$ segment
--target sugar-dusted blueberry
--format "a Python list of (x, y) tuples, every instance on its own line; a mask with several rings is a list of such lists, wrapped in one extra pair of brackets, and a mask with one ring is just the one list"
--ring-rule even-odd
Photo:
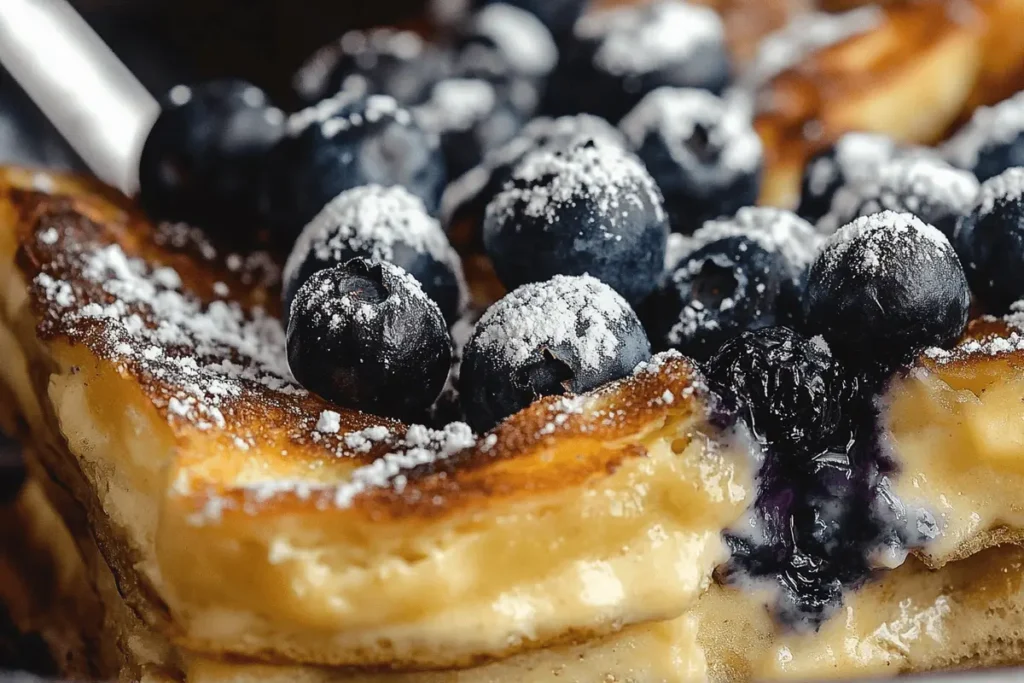
[(883, 367), (902, 363), (924, 347), (949, 345), (962, 334), (967, 323), (970, 294), (964, 271), (951, 244), (941, 232), (911, 215), (888, 211), (854, 220), (829, 238), (810, 269), (805, 300), (807, 329), (813, 334), (822, 334), (838, 358), (852, 365)]
[(706, 360), (726, 341), (747, 330), (776, 325), (782, 285), (789, 275), (784, 261), (777, 250), (766, 249), (753, 237), (740, 234), (715, 240), (687, 254), (641, 307), (641, 315), (655, 350), (675, 349), (698, 360)]
[(536, 151), (527, 155), (513, 171), (512, 178), (487, 207), (483, 230), (484, 245), (503, 284), (511, 289), (525, 283), (543, 281), (557, 275), (591, 275), (608, 284), (631, 302), (638, 302), (654, 289), (663, 270), (668, 227), (658, 188), (639, 160), (618, 146), (591, 139), (560, 151)]
[(484, 431), (541, 397), (584, 392), (627, 375), (640, 363), (651, 359), (650, 345), (639, 320), (626, 301), (608, 286), (592, 277), (585, 276), (557, 276), (548, 281), (522, 285), (488, 309), (478, 323), (464, 350), (460, 376), (460, 388), (469, 424), (479, 431)]
[(554, 36), (561, 36), (569, 32), (587, 7), (589, 0), (471, 0), (473, 7), (486, 8), (493, 5), (507, 5), (529, 13), (536, 17)]
[(389, 96), (377, 95), (362, 97), (341, 93), (292, 116), (288, 123), (288, 133), (274, 150), (268, 175), (269, 216), (282, 241), (289, 244), (302, 228), (332, 199), (345, 190), (364, 185), (402, 186), (421, 199), (431, 213), (436, 212), (446, 179), (444, 160), (437, 135), (424, 130), (409, 112)]
[(1024, 91), (991, 107), (981, 107), (975, 110), (970, 121), (955, 135), (940, 148), (943, 156), (955, 166), (973, 172), (981, 182), (999, 175), (1009, 168), (1024, 166)]
[(407, 106), (422, 102), (428, 95), (432, 85), (449, 74), (450, 64), (446, 54), (411, 31), (383, 27), (366, 30), (355, 30), (345, 33), (340, 39), (321, 48), (299, 69), (294, 79), (295, 89), (304, 101), (312, 104), (342, 91), (360, 94), (384, 94)]
[(831, 146), (814, 155), (805, 166), (802, 179), (800, 201), (797, 211), (799, 215), (812, 222), (816, 222), (829, 212), (835, 192), (842, 186), (871, 178), (879, 166), (895, 158), (898, 153), (897, 145), (891, 138), (873, 133), (851, 132), (842, 136)]
[(313, 273), (348, 261), (358, 256), (377, 261), (387, 261), (401, 268), (418, 281), (426, 294), (437, 303), (446, 321), (454, 324), (465, 303), (466, 295), (460, 259), (449, 243), (438, 221), (428, 214), (421, 200), (403, 188), (366, 185), (347, 190), (336, 197), (303, 229), (284, 268), (282, 289), (285, 319), (298, 290)]
[(650, 2), (596, 11), (586, 15), (575, 24), (572, 38), (565, 42), (559, 64), (550, 78), (544, 106), (548, 114), (559, 115), (586, 112), (601, 116), (616, 123), (648, 93), (662, 86), (702, 88), (717, 93), (722, 92), (731, 78), (731, 65), (725, 43), (723, 23), (714, 10), (680, 0), (657, 0)]
[(871, 215), (886, 210), (913, 214), (924, 222), (937, 228), (950, 239), (957, 223), (973, 206), (979, 190), (979, 184), (973, 173), (955, 168), (938, 158), (926, 157), (897, 158), (882, 164), (869, 176), (843, 186), (835, 193), (830, 211), (818, 222), (819, 231), (829, 234), (858, 217)]
[(759, 194), (763, 159), (761, 142), (742, 108), (728, 106), (726, 101), (705, 90), (666, 87), (650, 92), (618, 125), (633, 149), (645, 164), (662, 191), (673, 231), (690, 234), (707, 220), (732, 215), (741, 207), (755, 205)]
[(826, 345), (809, 340), (787, 327), (773, 327), (745, 332), (726, 342), (708, 364), (706, 373), (709, 380), (735, 398), (748, 417), (752, 430), (775, 450), (790, 457), (816, 453), (827, 443), (844, 420), (844, 403), (852, 396), (845, 374), (831, 355)]
[(554, 118), (537, 117), (525, 125), (514, 138), (504, 145), (487, 152), (480, 164), (452, 182), (445, 190), (441, 203), (442, 221), (450, 229), (457, 222), (471, 222), (478, 235), (485, 208), (511, 178), (513, 169), (530, 152), (544, 150), (555, 151), (567, 149), (577, 143), (595, 139), (625, 148), (625, 142), (620, 132), (603, 119), (587, 114)]
[(285, 115), (271, 104), (263, 91), (243, 80), (208, 81), (194, 86), (179, 85), (171, 89), (161, 101), (162, 110), (145, 142), (139, 168), (142, 206), (154, 219), (187, 222), (224, 233), (246, 230), (245, 238), (251, 237), (253, 220), (259, 205), (262, 172), (269, 152), (284, 132)]
[(976, 204), (958, 225), (954, 241), (973, 291), (993, 313), (1006, 313), (1012, 304), (1024, 298), (1024, 168), (1011, 168), (983, 183)]
[(297, 291), (287, 331), (288, 362), (295, 378), (307, 389), (338, 405), (367, 412), (405, 419), (417, 417), (425, 413), (440, 394), (448, 374), (452, 357), (452, 346), (448, 331), (437, 305), (425, 295), (417, 281), (400, 268), (386, 262), (358, 258), (315, 273)]
[[(461, 30), (457, 48), (460, 58), (468, 52), (470, 56), (482, 55), (484, 49), (496, 52), (507, 69), (513, 74), (530, 79), (545, 79), (558, 63), (558, 49), (550, 30), (532, 13), (507, 2), (487, 3), (469, 19)], [(473, 68), (468, 64), (460, 64), (464, 68)]]

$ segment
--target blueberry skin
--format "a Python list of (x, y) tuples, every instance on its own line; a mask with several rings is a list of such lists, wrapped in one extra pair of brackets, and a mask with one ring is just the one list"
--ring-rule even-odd
[(186, 222), (225, 234), (241, 231), (249, 238), (260, 201), (261, 179), (270, 151), (284, 133), (285, 116), (272, 105), (262, 90), (244, 81), (226, 80), (172, 88), (161, 100), (162, 110), (146, 140), (140, 162), (140, 197), (143, 208), (153, 219)]
[(596, 141), (589, 141), (560, 152), (539, 151), (526, 156), (515, 170), (512, 179), (487, 207), (483, 229), (484, 246), (502, 283), (511, 289), (526, 283), (546, 280), (556, 275), (576, 275), (589, 274), (606, 283), (632, 303), (639, 303), (653, 290), (664, 268), (668, 226), (658, 189), (638, 159), (616, 146)]
[(829, 238), (810, 269), (805, 300), (807, 333), (823, 335), (835, 355), (852, 366), (890, 368), (906, 361), (927, 345), (948, 346), (960, 337), (967, 324), (970, 294), (964, 271), (952, 247), (939, 231), (908, 214), (885, 212), (856, 220)]
[(436, 213), (446, 180), (445, 162), (437, 136), (419, 126), (410, 112), (398, 106), (393, 98), (385, 96), (353, 97), (344, 93), (293, 116), (289, 124), (291, 131), (275, 148), (268, 180), (269, 216), (281, 242), (289, 246), (302, 228), (312, 220), (329, 201), (345, 190), (364, 185), (402, 186), (421, 199), (431, 214)]
[(1024, 169), (1017, 168), (1008, 170), (983, 184), (981, 196), (982, 200), (958, 225), (954, 239), (955, 246), (968, 277), (972, 290), (992, 313), (1001, 314), (1008, 312), (1012, 304), (1024, 297), (1024, 200), (1015, 192), (1008, 192), (1009, 188), (1024, 185)]
[(895, 158), (900, 153), (894, 141), (882, 135), (870, 133), (853, 132), (844, 135), (832, 145), (815, 154), (806, 164), (802, 175), (800, 200), (796, 213), (810, 222), (816, 222), (830, 212), (834, 195), (839, 189), (849, 183), (872, 178), (875, 170), (883, 164)]
[[(651, 358), (650, 344), (636, 314), (622, 298), (606, 285), (589, 276), (558, 276), (546, 282), (527, 284), (515, 290), (489, 308), (479, 322), (464, 350), (460, 373), (460, 391), (468, 423), (478, 432), (483, 432), (542, 397), (585, 392), (630, 374), (639, 363)], [(592, 357), (594, 346), (605, 349), (597, 358)]]
[(772, 327), (745, 332), (725, 343), (707, 365), (706, 374), (708, 380), (721, 388), (744, 408), (753, 432), (767, 444), (791, 457), (824, 447), (843, 423), (845, 405), (856, 391), (849, 386), (844, 371), (828, 352), (787, 327)]
[(428, 215), (421, 201), (402, 188), (367, 185), (345, 191), (331, 201), (304, 230), (297, 240), (283, 271), (282, 297), (285, 326), (297, 292), (313, 273), (347, 262), (356, 257), (388, 262), (399, 267), (418, 281), (426, 294), (437, 304), (449, 326), (456, 322), (463, 306), (465, 295), (461, 263), (438, 222)]
[(710, 243), (686, 256), (641, 307), (641, 316), (656, 351), (675, 349), (701, 362), (712, 356), (723, 343), (745, 331), (776, 325), (783, 283), (791, 277), (787, 265), (779, 252), (767, 250), (750, 237), (736, 235)]
[(473, 0), (473, 5), (476, 9), (490, 4), (505, 3), (529, 12), (535, 16), (557, 37), (567, 34), (583, 13), (589, 3), (589, 0)]
[(1009, 168), (1024, 166), (1024, 130), (1011, 140), (1004, 143), (989, 142), (980, 148), (977, 155), (977, 162), (971, 169), (978, 178), (982, 182), (999, 175)]
[(307, 389), (340, 406), (401, 419), (414, 419), (424, 414), (439, 396), (447, 378), (452, 358), (451, 340), (439, 309), (421, 290), (415, 280), (399, 268), (388, 263), (359, 258), (313, 274), (298, 291), (287, 331), (288, 362), (295, 378)]

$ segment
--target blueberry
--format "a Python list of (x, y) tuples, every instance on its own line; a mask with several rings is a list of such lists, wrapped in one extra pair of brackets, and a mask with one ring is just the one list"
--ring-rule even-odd
[(922, 348), (933, 345), (944, 346), (954, 342), (963, 332), (967, 323), (970, 295), (963, 269), (947, 238), (935, 228), (908, 214), (883, 213), (857, 219), (830, 237), (810, 269), (805, 300), (807, 329), (813, 334), (821, 334), (839, 358), (851, 364), (891, 366), (905, 361)]
[(739, 208), (755, 204), (759, 194), (763, 159), (761, 142), (745, 114), (709, 92), (690, 88), (659, 88), (646, 96), (621, 122), (620, 127), (633, 149), (645, 164), (662, 191), (673, 231), (690, 234), (709, 219), (734, 214)]
[[(507, 5), (530, 13), (542, 22), (553, 35), (560, 36), (568, 33), (587, 7), (589, 0), (472, 0), (473, 6), (484, 8), (494, 5)], [(522, 48), (527, 48), (531, 44), (525, 43)]]
[(415, 418), (424, 413), (438, 397), (445, 383), (452, 357), (452, 346), (443, 318), (435, 303), (425, 295), (417, 282), (400, 268), (389, 263), (358, 258), (314, 273), (296, 293), (287, 332), (288, 361), (295, 378), (307, 389), (338, 405), (371, 413), (405, 419)]
[(418, 281), (426, 294), (437, 303), (445, 319), (453, 324), (464, 305), (466, 294), (460, 261), (436, 219), (428, 215), (422, 201), (402, 188), (368, 185), (347, 190), (331, 201), (301, 233), (284, 268), (282, 289), (285, 319), (298, 290), (313, 273), (348, 261), (358, 256), (378, 261), (387, 261), (401, 268)]
[(707, 222), (690, 237), (685, 240), (685, 246), (680, 249), (680, 254), (671, 262), (669, 270), (673, 270), (683, 257), (701, 247), (726, 237), (741, 235), (749, 237), (765, 249), (778, 255), (787, 277), (782, 280), (778, 308), (780, 321), (796, 324), (802, 320), (802, 301), (807, 271), (821, 247), (823, 239), (813, 226), (789, 211), (768, 207), (744, 207), (731, 217)]
[(479, 165), (451, 183), (446, 189), (441, 202), (441, 213), (444, 224), (450, 229), (457, 223), (471, 223), (474, 234), (478, 236), (486, 207), (511, 178), (514, 168), (530, 152), (545, 150), (555, 151), (567, 149), (578, 143), (594, 139), (625, 148), (625, 142), (621, 134), (603, 119), (585, 114), (554, 119), (541, 117), (528, 122), (515, 138), (498, 148), (488, 151)]
[(424, 129), (440, 136), (448, 172), (455, 177), (479, 164), (485, 151), (499, 146), (509, 141), (525, 122), (515, 107), (505, 99), (495, 86), (483, 79), (453, 78), (438, 82), (428, 102), (414, 110), (417, 120)]
[(487, 207), (483, 230), (484, 244), (501, 282), (510, 289), (529, 282), (543, 281), (555, 275), (581, 275), (587, 273), (610, 285), (630, 302), (639, 302), (655, 287), (663, 269), (668, 228), (659, 193), (653, 180), (635, 157), (617, 146), (591, 140), (559, 152), (539, 151), (527, 155), (513, 172), (512, 179)]
[(585, 392), (630, 374), (638, 364), (651, 359), (650, 345), (637, 317), (626, 301), (606, 285), (592, 277), (585, 276), (557, 276), (548, 281), (524, 285), (510, 293), (487, 310), (478, 323), (464, 351), (460, 377), (460, 387), (469, 424), (479, 431), (484, 431), (541, 397)]
[(706, 373), (709, 380), (734, 397), (746, 413), (754, 433), (773, 448), (788, 455), (802, 455), (809, 451), (813, 453), (828, 443), (844, 419), (844, 403), (851, 395), (844, 372), (825, 345), (808, 340), (787, 327), (772, 327), (745, 332), (724, 344), (708, 363)]
[(300, 68), (294, 79), (295, 88), (305, 102), (312, 104), (343, 91), (364, 95), (381, 94), (390, 96), (404, 106), (410, 106), (424, 101), (435, 83), (449, 74), (450, 66), (447, 55), (412, 32), (387, 28), (377, 28), (364, 31), (349, 31), (336, 41), (321, 48)]
[(400, 107), (392, 97), (375, 95), (364, 98), (343, 93), (292, 116), (288, 123), (289, 133), (274, 150), (268, 181), (268, 195), (271, 221), (282, 241), (289, 243), (308, 222), (332, 199), (345, 190), (364, 185), (402, 186), (421, 199), (432, 214), (436, 212), (446, 178), (443, 155), (436, 135), (428, 132), (418, 125), (409, 111)]
[(853, 132), (842, 136), (831, 146), (814, 155), (805, 166), (802, 179), (800, 202), (797, 211), (799, 215), (812, 222), (816, 222), (829, 212), (835, 192), (844, 185), (871, 179), (879, 166), (897, 157), (898, 149), (894, 140), (880, 134)]
[(974, 293), (995, 313), (1006, 313), (1012, 304), (1024, 297), (1024, 194), (1024, 168), (1012, 168), (983, 183), (977, 203), (959, 224), (953, 240)]
[(662, 86), (702, 88), (717, 93), (722, 92), (730, 80), (731, 70), (721, 19), (712, 9), (690, 4), (681, 0), (657, 0), (653, 2), (598, 11), (585, 16), (575, 25), (573, 38), (564, 45), (560, 62), (550, 79), (544, 105), (548, 114), (559, 115), (586, 112), (601, 116), (616, 123), (648, 93)]
[(187, 222), (212, 230), (243, 231), (249, 238), (260, 201), (261, 177), (269, 152), (283, 134), (285, 118), (281, 111), (271, 106), (262, 90), (246, 82), (233, 80), (208, 82), (193, 86), (177, 85), (161, 100), (162, 110), (145, 143), (140, 162), (141, 204), (154, 219)]
[[(534, 14), (508, 3), (488, 3), (474, 14), (463, 28), (459, 38), (457, 68), (472, 69), (471, 58), (481, 56), (486, 60), (496, 57), (502, 65), (499, 69), (530, 79), (544, 79), (551, 73), (558, 61), (558, 49), (550, 31)], [(494, 53), (488, 58), (487, 52)]]
[(708, 359), (724, 342), (745, 331), (775, 325), (782, 285), (788, 274), (785, 263), (777, 250), (766, 249), (757, 239), (747, 235), (736, 235), (716, 240), (689, 253), (644, 304), (641, 309), (642, 317), (653, 344), (658, 351), (673, 348), (698, 360)]
[(973, 206), (979, 190), (978, 180), (969, 172), (957, 169), (936, 158), (919, 157), (898, 159), (881, 164), (871, 176), (846, 185), (836, 192), (829, 212), (818, 223), (819, 230), (828, 235), (858, 217), (871, 215), (886, 210), (913, 214), (924, 222), (937, 228), (948, 238), (952, 238), (956, 224)]
[(1010, 168), (1024, 166), (1024, 93), (1020, 93), (991, 107), (981, 107), (975, 110), (969, 123), (941, 147), (943, 156), (955, 166), (973, 172), (979, 180), (983, 182), (1000, 174)]

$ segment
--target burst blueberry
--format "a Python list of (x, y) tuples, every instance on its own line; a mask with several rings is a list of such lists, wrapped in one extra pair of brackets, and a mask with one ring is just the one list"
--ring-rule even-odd
[(526, 156), (512, 174), (512, 179), (487, 207), (483, 231), (484, 245), (503, 284), (510, 289), (529, 282), (543, 281), (555, 275), (589, 274), (611, 286), (630, 302), (639, 302), (654, 288), (663, 270), (668, 227), (659, 190), (639, 160), (618, 146), (591, 140), (562, 151), (537, 151)]
[(460, 388), (469, 424), (482, 432), (541, 397), (585, 392), (630, 374), (639, 363), (650, 360), (650, 346), (640, 322), (626, 301), (605, 284), (589, 276), (557, 276), (548, 281), (524, 285), (512, 292), (488, 309), (477, 325), (464, 351), (460, 375)]
[(646, 96), (621, 122), (620, 127), (630, 144), (657, 182), (663, 194), (672, 230), (686, 234), (691, 233), (709, 219), (732, 215), (742, 207), (755, 204), (758, 198), (763, 161), (761, 143), (750, 122), (738, 108), (729, 107), (725, 101), (707, 91), (687, 88), (659, 88)]
[(288, 361), (295, 378), (307, 389), (340, 406), (401, 419), (415, 419), (424, 414), (439, 396), (448, 374), (452, 357), (451, 341), (441, 313), (434, 302), (425, 295), (416, 280), (393, 264), (359, 258), (314, 273), (297, 292), (287, 332)]

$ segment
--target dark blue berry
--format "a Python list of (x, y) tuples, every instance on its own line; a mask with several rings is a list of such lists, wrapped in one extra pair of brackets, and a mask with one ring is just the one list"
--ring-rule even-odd
[(991, 107), (981, 107), (974, 112), (970, 121), (942, 147), (943, 156), (955, 166), (973, 172), (982, 183), (998, 175), (1010, 168), (1024, 166), (1024, 94), (1019, 93)]
[(312, 104), (342, 91), (364, 95), (373, 94), (389, 95), (406, 107), (425, 101), (435, 83), (449, 74), (450, 65), (446, 54), (413, 32), (388, 28), (376, 28), (363, 31), (349, 31), (335, 42), (321, 48), (300, 68), (294, 80), (296, 90), (305, 102)]
[(525, 285), (513, 291), (491, 307), (479, 321), (464, 351), (460, 375), (460, 391), (469, 424), (478, 431), (484, 431), (541, 397), (585, 392), (630, 374), (638, 364), (651, 358), (650, 346), (639, 320), (624, 299), (603, 283), (589, 276), (557, 276), (548, 281)]
[(401, 268), (418, 281), (427, 295), (437, 303), (446, 321), (454, 324), (464, 304), (465, 290), (460, 261), (437, 220), (428, 215), (422, 202), (403, 188), (368, 185), (347, 190), (331, 201), (301, 233), (285, 266), (282, 287), (285, 321), (297, 291), (313, 273), (346, 262), (356, 257), (389, 262)]
[(289, 244), (303, 227), (311, 221), (330, 200), (345, 190), (364, 185), (402, 186), (421, 199), (431, 213), (435, 213), (446, 178), (443, 155), (436, 135), (422, 129), (409, 111), (399, 106), (392, 97), (377, 95), (361, 98), (342, 93), (293, 116), (289, 122), (289, 133), (274, 150), (268, 181), (269, 214), (281, 241)]
[(514, 75), (539, 82), (546, 78), (558, 62), (558, 48), (549, 30), (534, 15), (511, 4), (502, 2), (485, 5), (473, 15), (462, 29), (459, 35), (455, 70), (465, 77), (479, 71), (481, 78), (485, 73)]
[(996, 313), (1006, 313), (1014, 302), (1024, 298), (1024, 201), (1024, 168), (1012, 168), (984, 183), (976, 206), (963, 218), (956, 231), (954, 242), (973, 291), (989, 309)]
[(587, 7), (589, 0), (473, 0), (473, 6), (483, 8), (496, 4), (506, 4), (530, 13), (539, 19), (554, 36), (561, 36), (569, 32)]
[(742, 207), (756, 204), (759, 193), (763, 162), (761, 142), (745, 114), (729, 107), (725, 101), (707, 91), (688, 88), (660, 88), (648, 94), (621, 122), (620, 126), (632, 148), (643, 161), (661, 189), (673, 231), (690, 234), (708, 220), (722, 216), (731, 216)]
[(733, 397), (744, 412), (754, 433), (772, 448), (787, 454), (815, 453), (827, 444), (844, 421), (844, 405), (854, 394), (844, 372), (825, 346), (808, 340), (787, 327), (772, 327), (746, 332), (725, 343), (708, 363), (706, 373), (709, 380)]
[(587, 112), (617, 122), (648, 93), (662, 86), (702, 88), (716, 93), (722, 92), (731, 78), (731, 65), (724, 39), (724, 29), (720, 18), (712, 9), (677, 0), (658, 0), (651, 2), (594, 12), (584, 17), (575, 25), (573, 37), (564, 44), (560, 62), (550, 79), (544, 105), (546, 112), (553, 115)]
[(885, 212), (856, 220), (830, 237), (810, 269), (805, 300), (807, 329), (813, 334), (822, 334), (835, 354), (848, 363), (865, 367), (875, 364), (889, 366), (903, 362), (925, 346), (948, 346), (963, 333), (968, 317), (970, 295), (964, 271), (951, 245), (942, 233), (911, 215)]
[(913, 214), (924, 222), (937, 228), (948, 238), (952, 238), (957, 222), (973, 208), (979, 189), (978, 181), (970, 172), (957, 169), (936, 158), (924, 157), (898, 158), (882, 164), (869, 176), (840, 188), (835, 194), (830, 211), (818, 223), (819, 231), (829, 235), (856, 218), (871, 215), (886, 210)]
[(638, 302), (653, 290), (664, 267), (668, 227), (659, 190), (639, 160), (618, 146), (591, 140), (560, 151), (536, 151), (526, 156), (515, 169), (511, 179), (487, 207), (483, 232), (484, 244), (502, 284), (511, 289), (525, 283), (543, 281), (555, 275), (591, 275), (611, 286), (629, 301)]
[(358, 259), (314, 273), (296, 293), (287, 332), (288, 361), (295, 378), (307, 389), (338, 405), (371, 413), (405, 419), (415, 418), (425, 413), (441, 392), (449, 371), (452, 355), (451, 339), (437, 305), (425, 295), (417, 282), (400, 268), (389, 263)]
[(283, 135), (285, 119), (281, 111), (271, 106), (262, 90), (243, 81), (214, 81), (192, 86), (175, 86), (162, 100), (162, 111), (146, 140), (140, 162), (140, 198), (144, 209), (155, 219), (186, 222), (223, 233), (244, 231), (244, 237), (250, 237), (260, 201), (261, 181), (270, 150)]
[(745, 331), (776, 325), (781, 288), (788, 275), (786, 264), (778, 250), (765, 249), (754, 236), (734, 235), (713, 241), (686, 255), (642, 307), (641, 312), (649, 335), (656, 350), (675, 349), (698, 360), (708, 359), (726, 341)]
[(816, 222), (829, 212), (836, 191), (845, 185), (871, 179), (880, 166), (896, 157), (899, 152), (896, 144), (892, 139), (879, 134), (854, 132), (843, 135), (831, 146), (814, 155), (805, 166), (802, 179), (800, 200), (797, 213), (809, 221)]

